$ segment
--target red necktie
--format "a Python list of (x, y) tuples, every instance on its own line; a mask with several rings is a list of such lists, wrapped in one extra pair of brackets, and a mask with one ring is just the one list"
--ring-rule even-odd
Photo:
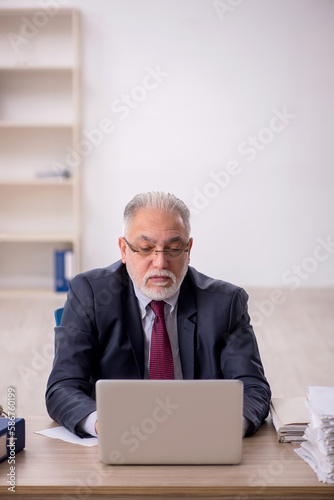
[(150, 379), (174, 379), (174, 372), (172, 351), (166, 327), (164, 316), (164, 301), (152, 301), (150, 305), (155, 315), (152, 332), (151, 341), (149, 376)]

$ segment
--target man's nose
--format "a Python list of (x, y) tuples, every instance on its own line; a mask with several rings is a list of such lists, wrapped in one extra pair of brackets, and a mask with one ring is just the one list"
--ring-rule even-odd
[(153, 252), (153, 267), (160, 269), (164, 269), (168, 267), (168, 260), (166, 257), (166, 252), (164, 251), (157, 251)]

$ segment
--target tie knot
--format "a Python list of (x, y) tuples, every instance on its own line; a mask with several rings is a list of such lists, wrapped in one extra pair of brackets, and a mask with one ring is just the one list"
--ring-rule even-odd
[(163, 301), (151, 301), (150, 304), (150, 306), (154, 313), (156, 317), (164, 317), (164, 308), (165, 302)]

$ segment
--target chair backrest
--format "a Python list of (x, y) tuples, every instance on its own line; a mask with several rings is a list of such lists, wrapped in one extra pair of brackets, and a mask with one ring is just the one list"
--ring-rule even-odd
[(55, 315), (56, 326), (59, 326), (60, 324), (63, 312), (63, 309), (65, 308), (60, 308), (56, 309), (54, 313)]

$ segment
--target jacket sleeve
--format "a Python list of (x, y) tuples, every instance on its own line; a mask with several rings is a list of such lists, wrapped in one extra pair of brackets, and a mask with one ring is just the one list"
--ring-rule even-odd
[(88, 280), (82, 275), (78, 275), (72, 280), (65, 305), (60, 326), (55, 328), (55, 353), (52, 371), (48, 380), (46, 394), (46, 402), (47, 410), (51, 418), (72, 432), (82, 436), (81, 432), (76, 427), (81, 420), (96, 409), (94, 394), (94, 382), (91, 378), (92, 368), (98, 357), (98, 343), (94, 319), (93, 294)]
[(231, 303), (228, 333), (225, 340), (226, 344), (221, 353), (221, 368), (224, 378), (233, 379), (240, 379), (244, 385), (244, 402), (243, 415), (249, 420), (250, 424), (247, 431), (246, 436), (253, 434), (259, 427), (264, 419), (268, 416), (271, 393), (269, 385), (265, 377), (256, 339), (250, 321), (247, 305), (248, 296), (243, 289), (238, 288), (234, 294)]

